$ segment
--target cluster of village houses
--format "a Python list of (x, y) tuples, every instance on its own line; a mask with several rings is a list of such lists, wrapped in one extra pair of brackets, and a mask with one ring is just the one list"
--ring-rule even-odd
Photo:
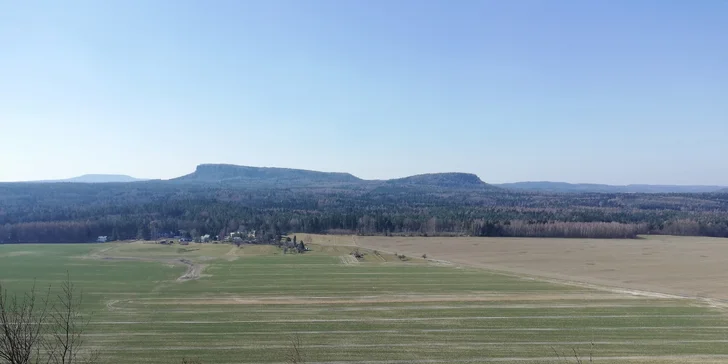
[[(164, 240), (158, 241), (162, 244), (170, 244), (176, 241), (185, 246), (191, 242), (202, 243), (207, 243), (220, 240), (218, 236), (212, 236), (209, 234), (202, 235), (194, 238), (190, 237), (188, 233), (184, 231), (180, 231), (176, 236), (174, 233), (160, 233), (155, 240), (162, 239)], [(256, 236), (256, 230), (244, 232), (239, 231), (231, 233), (222, 240), (228, 242), (241, 244), (244, 243), (258, 243)], [(104, 243), (110, 241), (109, 236), (99, 236), (95, 242)]]
[[(158, 234), (157, 238), (152, 240), (163, 245), (173, 245), (176, 241), (181, 245), (188, 245), (192, 242), (201, 243), (208, 243), (212, 242), (217, 243), (221, 240), (225, 242), (237, 245), (239, 247), (243, 244), (268, 244), (277, 246), (283, 249), (283, 254), (294, 253), (303, 253), (310, 250), (302, 241), (297, 241), (295, 235), (293, 238), (286, 236), (278, 236), (278, 239), (269, 240), (261, 236), (264, 234), (256, 234), (255, 230), (243, 232), (239, 231), (231, 233), (223, 239), (219, 239), (219, 236), (212, 236), (208, 234), (203, 235), (192, 238), (191, 235), (184, 231), (180, 231), (178, 235), (167, 233)], [(96, 242), (104, 243), (109, 241), (108, 236), (99, 236)]]

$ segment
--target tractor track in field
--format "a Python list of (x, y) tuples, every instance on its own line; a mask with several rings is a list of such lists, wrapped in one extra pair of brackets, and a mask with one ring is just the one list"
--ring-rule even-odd
[(238, 259), (239, 259), (239, 257), (237, 253), (240, 248), (234, 245), (232, 245), (229, 251), (225, 253), (225, 258), (229, 261), (234, 261)]
[(340, 255), (340, 260), (343, 265), (355, 265), (360, 263), (360, 261), (356, 258), (354, 256), (348, 255), (342, 255), (341, 257)]
[[(477, 350), (482, 348), (482, 346), (501, 346), (505, 345), (514, 346), (528, 346), (532, 345), (543, 346), (566, 345), (630, 345), (642, 343), (647, 344), (713, 343), (728, 343), (728, 340), (616, 340), (614, 341), (536, 341), (512, 342), (505, 343), (501, 342), (465, 342), (461, 343), (449, 342), (402, 343), (364, 344), (310, 344), (305, 347), (310, 348), (324, 349), (353, 348), (389, 348), (402, 347), (406, 348), (419, 347), (446, 347), (452, 349)], [(284, 344), (261, 344), (256, 345), (214, 346), (210, 347), (206, 346), (182, 346), (156, 347), (152, 350), (164, 350), (168, 351), (183, 350), (201, 350), (205, 349), (222, 350), (278, 349), (285, 349), (291, 346)], [(127, 348), (122, 351), (145, 351), (150, 350), (143, 348)], [(610, 357), (601, 357), (602, 360), (610, 359)]]
[[(530, 327), (508, 328), (475, 328), (453, 329), (399, 329), (377, 330), (314, 330), (292, 331), (254, 331), (236, 332), (233, 336), (260, 336), (297, 335), (350, 335), (373, 334), (395, 334), (399, 335), (408, 334), (437, 333), (468, 333), (491, 332), (566, 332), (603, 331), (659, 330), (668, 330), (685, 329), (685, 327), (679, 326), (636, 326), (614, 327), (590, 326), (588, 327), (569, 328), (557, 327)], [(186, 330), (184, 332), (173, 334), (165, 332), (128, 332), (106, 333), (91, 333), (86, 335), (96, 337), (139, 336), (184, 336), (188, 335), (203, 336), (216, 336), (220, 333), (202, 332)], [(727, 330), (728, 326), (695, 326), (689, 328), (692, 330)]]
[(195, 263), (189, 260), (185, 259), (179, 259), (180, 263), (187, 265), (187, 271), (181, 276), (176, 281), (185, 281), (199, 279), (203, 270), (205, 269), (207, 265)]
[(182, 258), (174, 259), (162, 258), (139, 257), (106, 255), (105, 253), (114, 248), (112, 247), (108, 247), (83, 257), (83, 258), (110, 261), (130, 261), (147, 262), (160, 263), (168, 265), (183, 265), (187, 267), (187, 269), (183, 275), (177, 278), (178, 283), (191, 280), (199, 279), (207, 265), (194, 262), (188, 259)]
[(179, 305), (299, 305), (316, 304), (320, 305), (341, 304), (357, 304), (410, 303), (467, 302), (499, 302), (522, 301), (548, 301), (572, 299), (590, 300), (612, 299), (629, 301), (630, 297), (610, 294), (588, 293), (580, 293), (528, 294), (487, 294), (477, 295), (465, 294), (443, 295), (397, 295), (375, 296), (363, 296), (347, 298), (325, 297), (283, 296), (259, 297), (210, 297), (195, 299), (186, 298), (182, 299), (145, 299), (143, 304), (154, 305), (168, 305), (172, 304)]
[(283, 319), (261, 320), (193, 320), (145, 321), (98, 321), (90, 323), (90, 325), (142, 325), (155, 324), (194, 325), (260, 323), (268, 324), (275, 323), (322, 323), (345, 322), (413, 322), (448, 321), (461, 321), (466, 320), (470, 321), (521, 320), (534, 320), (538, 319), (553, 320), (599, 319), (679, 318), (690, 318), (694, 319), (701, 318), (721, 318), (725, 316), (719, 314), (713, 315), (693, 315), (689, 314), (681, 315), (670, 315), (648, 314), (644, 315), (618, 314), (606, 314), (604, 315), (549, 315), (493, 316), (461, 316), (439, 317), (418, 317), (396, 318), (383, 318), (377, 317), (355, 318), (315, 319)]
[[(542, 363), (555, 361), (555, 356), (548, 357), (490, 357), (459, 359), (422, 359), (388, 360), (331, 361), (315, 362), (308, 362), (318, 364), (389, 364), (464, 363), (511, 362), (533, 362)], [(611, 362), (618, 361), (622, 362), (679, 363), (725, 363), (728, 356), (719, 354), (713, 355), (688, 354), (684, 355), (643, 355), (621, 356), (607, 356), (590, 358), (588, 362)], [(305, 346), (310, 349), (325, 349), (367, 348), (371, 349), (382, 348), (425, 348), (440, 347), (452, 350), (476, 350), (481, 349), (485, 346), (504, 346), (503, 342), (457, 343), (435, 343), (430, 342), (418, 344), (340, 344), (326, 345), (318, 344)], [(262, 345), (178, 346), (163, 346), (152, 349), (140, 348), (121, 348), (93, 347), (92, 349), (108, 352), (137, 352), (160, 351), (203, 350), (209, 351), (232, 350), (287, 349), (290, 345), (260, 344)], [(508, 345), (520, 346), (527, 345), (549, 346), (558, 345), (589, 345), (593, 343), (586, 341), (558, 342), (548, 342), (522, 342), (508, 343)], [(594, 344), (623, 345), (631, 341), (607, 341)], [(669, 342), (681, 343), (685, 341), (679, 340), (673, 340)], [(687, 340), (687, 342), (704, 342), (700, 340)], [(728, 342), (728, 340), (718, 340), (710, 342)], [(570, 363), (574, 361), (565, 361)]]

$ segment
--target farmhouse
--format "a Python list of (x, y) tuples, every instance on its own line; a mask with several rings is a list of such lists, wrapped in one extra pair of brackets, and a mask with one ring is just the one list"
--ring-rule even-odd
[(232, 239), (236, 237), (239, 237), (245, 239), (255, 239), (256, 237), (256, 230), (245, 231), (241, 231), (240, 230), (233, 232), (229, 233), (229, 235), (228, 239)]

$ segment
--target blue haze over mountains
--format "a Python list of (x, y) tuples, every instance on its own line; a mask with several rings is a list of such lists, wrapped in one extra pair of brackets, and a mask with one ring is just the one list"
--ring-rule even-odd
[[(528, 192), (563, 193), (699, 193), (728, 192), (727, 186), (715, 186), (695, 185), (691, 186), (671, 185), (649, 185), (645, 184), (613, 185), (586, 183), (573, 183), (542, 181), (533, 181), (497, 184), (488, 184), (472, 173), (432, 173), (387, 180), (365, 180), (348, 173), (325, 172), (287, 168), (256, 167), (225, 164), (202, 164), (192, 173), (165, 181), (154, 180), (163, 183), (231, 184), (236, 185), (276, 185), (287, 186), (320, 184), (358, 186), (381, 184), (387, 186), (428, 186), (442, 188), (471, 188), (496, 190), (500, 188), (505, 189)], [(81, 176), (58, 180), (31, 181), (37, 183), (137, 183), (150, 180), (118, 174), (87, 174)]]

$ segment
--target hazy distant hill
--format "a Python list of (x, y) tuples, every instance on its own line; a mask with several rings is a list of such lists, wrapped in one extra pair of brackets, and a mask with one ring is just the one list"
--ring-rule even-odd
[(364, 181), (348, 173), (338, 173), (282, 168), (257, 167), (243, 166), (224, 164), (203, 164), (198, 166), (193, 173), (173, 179), (172, 181), (185, 182), (216, 183), (224, 182), (227, 183), (237, 183), (252, 184), (259, 183), (266, 184), (270, 183), (279, 184), (301, 184), (324, 183), (354, 183)]
[(604, 193), (700, 193), (715, 192), (725, 188), (722, 186), (692, 186), (670, 185), (651, 185), (637, 184), (620, 186), (616, 185), (594, 184), (573, 184), (562, 182), (555, 182), (542, 181), (538, 182), (521, 182), (501, 184), (495, 185), (499, 187), (515, 190), (542, 192), (575, 193), (581, 192)]
[[(728, 186), (692, 186), (635, 184), (631, 185), (577, 184), (544, 181), (497, 184), (489, 184), (481, 180), (477, 175), (469, 173), (437, 173), (423, 174), (388, 180), (365, 180), (348, 173), (325, 172), (308, 170), (285, 168), (242, 166), (227, 164), (202, 164), (192, 173), (166, 181), (158, 181), (163, 184), (168, 183), (222, 184), (244, 187), (295, 187), (338, 186), (348, 188), (361, 188), (368, 191), (374, 188), (381, 190), (421, 187), (440, 189), (506, 189), (517, 191), (559, 193), (700, 193), (721, 192), (728, 193)], [(102, 183), (115, 182), (119, 183), (147, 181), (126, 175), (102, 174), (87, 174), (82, 176), (59, 180), (35, 181), (39, 183), (68, 182), (87, 183)]]
[(715, 192), (725, 188), (725, 186), (719, 186), (687, 185), (627, 185), (628, 192), (659, 193), (706, 193)]
[(255, 167), (224, 164), (203, 164), (198, 166), (193, 173), (171, 180), (178, 182), (213, 183), (220, 183), (246, 185), (272, 185), (295, 186), (322, 185), (343, 185), (355, 187), (371, 188), (380, 186), (399, 187), (413, 186), (443, 188), (472, 188), (491, 187), (473, 174), (465, 173), (442, 173), (424, 174), (389, 180), (367, 180), (361, 179), (348, 173), (336, 173), (284, 168)]
[(385, 183), (389, 185), (400, 185), (429, 186), (447, 188), (469, 188), (492, 187), (481, 180), (477, 175), (468, 173), (433, 173), (431, 174), (424, 174), (411, 176), (397, 179), (387, 180)]
[(74, 183), (121, 183), (132, 182), (147, 181), (144, 179), (140, 179), (132, 177), (127, 175), (107, 174), (87, 174), (80, 176), (66, 179), (54, 180), (36, 181), (43, 183), (57, 183), (61, 182)]

